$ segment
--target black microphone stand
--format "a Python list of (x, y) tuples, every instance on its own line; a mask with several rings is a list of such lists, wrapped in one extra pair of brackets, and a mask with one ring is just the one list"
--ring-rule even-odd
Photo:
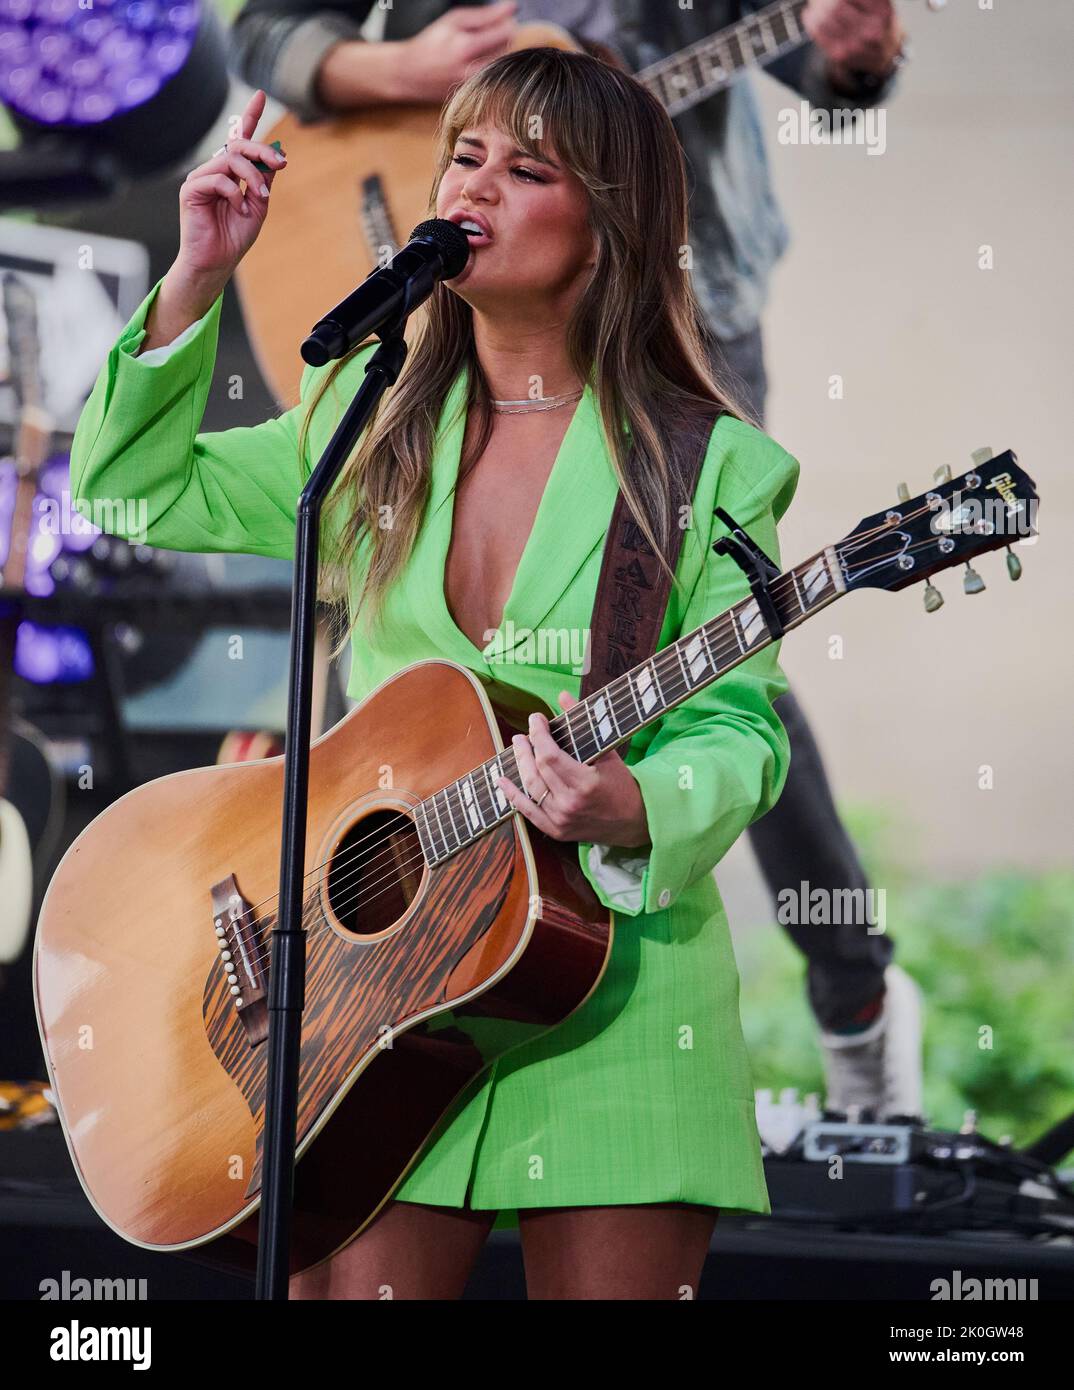
[(382, 341), (365, 368), (366, 375), (297, 502), (287, 729), (285, 750), (279, 912), (272, 934), (268, 1051), (262, 1161), (262, 1184), (255, 1297), (287, 1300), (288, 1290), (301, 1037), (306, 965), (303, 913), (317, 567), (321, 505), (384, 390), (395, 383), (409, 351), (402, 332), (411, 307), (405, 295), (403, 309), (376, 333)]

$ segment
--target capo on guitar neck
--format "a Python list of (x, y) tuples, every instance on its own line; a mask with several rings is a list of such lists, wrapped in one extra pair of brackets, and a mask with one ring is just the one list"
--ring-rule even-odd
[(714, 514), (728, 528), (729, 534), (713, 542), (714, 553), (730, 555), (747, 576), (750, 587), (772, 639), (776, 640), (784, 634), (784, 626), (768, 588), (769, 583), (779, 576), (780, 570), (765, 553), (745, 532), (728, 512), (720, 507), (715, 507)]

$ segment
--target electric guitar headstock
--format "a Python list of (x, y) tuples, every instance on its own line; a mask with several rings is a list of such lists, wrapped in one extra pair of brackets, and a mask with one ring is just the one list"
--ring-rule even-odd
[[(1011, 450), (994, 457), (987, 448), (974, 452), (972, 468), (953, 478), (949, 466), (937, 471), (935, 488), (911, 498), (905, 484), (900, 485), (897, 502), (887, 510), (865, 518), (834, 547), (847, 590), (869, 587), (898, 590), (960, 564), (965, 564), (964, 592), (977, 594), (986, 586), (971, 561), (990, 551), (1007, 547), (1007, 570), (1012, 581), (1020, 578), (1022, 563), (1009, 546), (1036, 533), (1037, 494), (1033, 480), (1023, 471)], [(944, 601), (938, 590), (928, 581), (925, 593), (925, 610), (934, 612)]]

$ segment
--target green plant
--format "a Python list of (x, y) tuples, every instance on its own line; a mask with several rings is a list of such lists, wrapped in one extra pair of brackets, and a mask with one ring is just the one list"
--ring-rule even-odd
[[(1064, 870), (1032, 872), (1013, 867), (999, 868), (966, 882), (943, 882), (927, 878), (893, 854), (888, 845), (907, 841), (883, 813), (868, 807), (846, 817), (872, 885), (886, 889), (886, 924), (895, 942), (895, 958), (919, 983), (925, 998), (924, 1072), (926, 1117), (937, 1127), (958, 1128), (967, 1109), (977, 1111), (979, 1128), (992, 1139), (1009, 1134), (1017, 1145), (1027, 1143), (1074, 1109), (1074, 873)], [(777, 1091), (784, 1086), (823, 1093), (823, 1075), (814, 1021), (805, 996), (803, 959), (778, 927), (736, 933), (735, 946), (742, 976), (742, 1018), (756, 1085)]]

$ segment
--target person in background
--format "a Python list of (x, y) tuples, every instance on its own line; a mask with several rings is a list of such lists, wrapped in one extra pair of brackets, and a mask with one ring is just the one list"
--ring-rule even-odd
[[(504, 0), (488, 5), (452, 5), (444, 0), (415, 0), (382, 9), (368, 0), (247, 0), (231, 30), (233, 65), (243, 80), (266, 91), (307, 122), (369, 105), (443, 102), (456, 85), (508, 49), (519, 23), (554, 22), (567, 30), (590, 52), (635, 72), (733, 23), (758, 8), (731, 0), (707, 0), (689, 7), (652, 0)], [(761, 321), (772, 268), (788, 246), (788, 233), (771, 186), (757, 104), (748, 76), (739, 79), (674, 119), (691, 180), (690, 216), (693, 284), (710, 332), (706, 346), (715, 371), (760, 426), (764, 424), (767, 387)], [(872, 931), (861, 913), (837, 925), (780, 921), (807, 959), (807, 993), (819, 1030), (829, 1109), (863, 1106), (882, 1116), (922, 1115), (922, 997), (916, 983), (894, 962), (891, 934)], [(818, 745), (792, 689), (775, 702), (793, 751), (787, 781), (779, 803), (747, 831), (764, 879), (777, 904), (784, 889), (798, 902), (801, 883), (837, 902), (867, 902), (864, 869), (836, 810)], [(811, 0), (799, 17), (811, 41), (765, 65), (771, 74), (821, 110), (854, 109), (877, 105), (892, 93), (905, 39), (891, 0)]]

